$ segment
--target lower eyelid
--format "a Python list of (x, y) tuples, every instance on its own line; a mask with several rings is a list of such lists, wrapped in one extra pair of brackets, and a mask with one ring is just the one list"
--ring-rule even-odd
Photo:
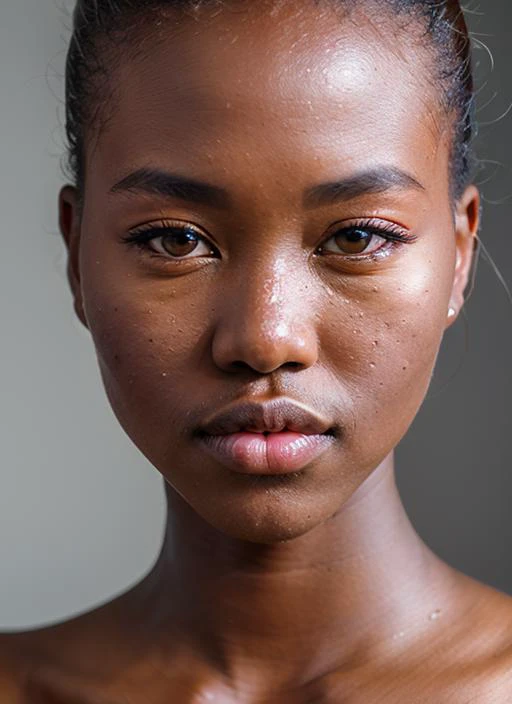
[(364, 251), (358, 254), (356, 253), (351, 254), (340, 249), (338, 252), (324, 248), (330, 241), (334, 239), (335, 235), (333, 235), (329, 238), (319, 248), (327, 253), (342, 256), (353, 259), (358, 258), (367, 258), (367, 257), (383, 248), (387, 248), (391, 247), (395, 244), (401, 244), (390, 237), (383, 234), (372, 233), (372, 238), (368, 246), (373, 243), (372, 240), (377, 237), (382, 240), (380, 247), (377, 247), (368, 252)]
[(359, 264), (370, 264), (393, 255), (394, 253), (398, 253), (406, 243), (398, 241), (388, 240), (381, 247), (366, 254), (362, 253), (357, 255), (351, 254), (353, 255), (326, 251), (325, 256), (333, 258), (334, 262), (343, 262), (342, 266), (347, 266)]

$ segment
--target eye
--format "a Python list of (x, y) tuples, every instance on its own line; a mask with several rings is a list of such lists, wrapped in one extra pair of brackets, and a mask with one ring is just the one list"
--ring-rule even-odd
[(199, 232), (195, 227), (186, 224), (170, 223), (157, 224), (149, 224), (132, 231), (126, 236), (122, 238), (125, 243), (136, 245), (142, 249), (152, 251), (156, 254), (169, 258), (179, 260), (216, 255), (213, 247)]
[(336, 254), (342, 254), (358, 258), (374, 255), (381, 251), (386, 251), (396, 243), (407, 243), (416, 239), (412, 234), (408, 234), (404, 229), (394, 223), (374, 220), (366, 220), (338, 228), (332, 236), (321, 246), (320, 251)]

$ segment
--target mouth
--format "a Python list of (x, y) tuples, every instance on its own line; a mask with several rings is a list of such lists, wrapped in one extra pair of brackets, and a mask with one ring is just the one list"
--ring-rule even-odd
[(215, 416), (198, 429), (196, 436), (199, 443), (206, 453), (231, 470), (238, 473), (258, 475), (284, 475), (302, 470), (330, 448), (336, 440), (336, 428), (325, 419), (299, 404), (280, 399), (264, 403), (245, 403), (225, 410)]

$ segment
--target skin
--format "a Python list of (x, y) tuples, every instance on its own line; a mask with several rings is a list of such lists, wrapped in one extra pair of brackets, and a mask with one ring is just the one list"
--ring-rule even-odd
[[(449, 196), (450, 121), (440, 107), (420, 26), (410, 25), (397, 43), (393, 17), (369, 17), (358, 11), (347, 19), (307, 2), (280, 5), (264, 2), (237, 11), (227, 8), (180, 19), (179, 34), (164, 20), (157, 30), (145, 27), (143, 50), (121, 60), (108, 121), (87, 143), (83, 209), (73, 187), (64, 188), (60, 200), (61, 228), (69, 253), (69, 276), (77, 314), (92, 334), (107, 395), (123, 428), (164, 477), (170, 515), (161, 554), (150, 573), (132, 589), (98, 609), (61, 624), (31, 632), (3, 636), (0, 646), (5, 702), (147, 703), (297, 704), (506, 703), (512, 691), (511, 598), (446, 566), (420, 539), (407, 518), (394, 483), (394, 448), (409, 428), (426, 394), (443, 335), (463, 306), (478, 227), (479, 195), (471, 185), (455, 204)], [(234, 475), (195, 445), (192, 431), (214, 412), (235, 401), (281, 397), (297, 400), (330, 419), (342, 432), (327, 453), (285, 481)], [(213, 184), (229, 193), (224, 209), (115, 185), (140, 168), (156, 168)], [(183, 263), (128, 245), (122, 238), (135, 228), (170, 220), (193, 224), (207, 241)], [(303, 192), (321, 183), (350, 178), (378, 167), (401, 169), (416, 181), (313, 208), (304, 204)], [(340, 228), (368, 219), (397, 227), (415, 238), (375, 260), (356, 261), (331, 238)], [(367, 249), (389, 246), (377, 237)]]

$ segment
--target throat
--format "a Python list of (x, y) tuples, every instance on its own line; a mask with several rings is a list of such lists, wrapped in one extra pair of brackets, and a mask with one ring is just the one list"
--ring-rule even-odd
[(168, 493), (170, 522), (160, 557), (141, 587), (144, 605), (143, 616), (152, 632), (152, 639), (164, 649), (180, 641), (204, 663), (210, 663), (228, 682), (272, 682), (274, 687), (300, 686), (319, 678), (324, 673), (389, 656), (391, 643), (394, 649), (403, 645), (395, 636), (404, 631), (419, 637), (425, 614), (441, 609), (448, 582), (447, 572), (414, 531), (401, 504), (392, 473), (385, 468), (370, 486), (363, 487), (335, 516), (302, 537), (272, 545), (260, 545), (234, 541), (204, 525), (171, 489)]

